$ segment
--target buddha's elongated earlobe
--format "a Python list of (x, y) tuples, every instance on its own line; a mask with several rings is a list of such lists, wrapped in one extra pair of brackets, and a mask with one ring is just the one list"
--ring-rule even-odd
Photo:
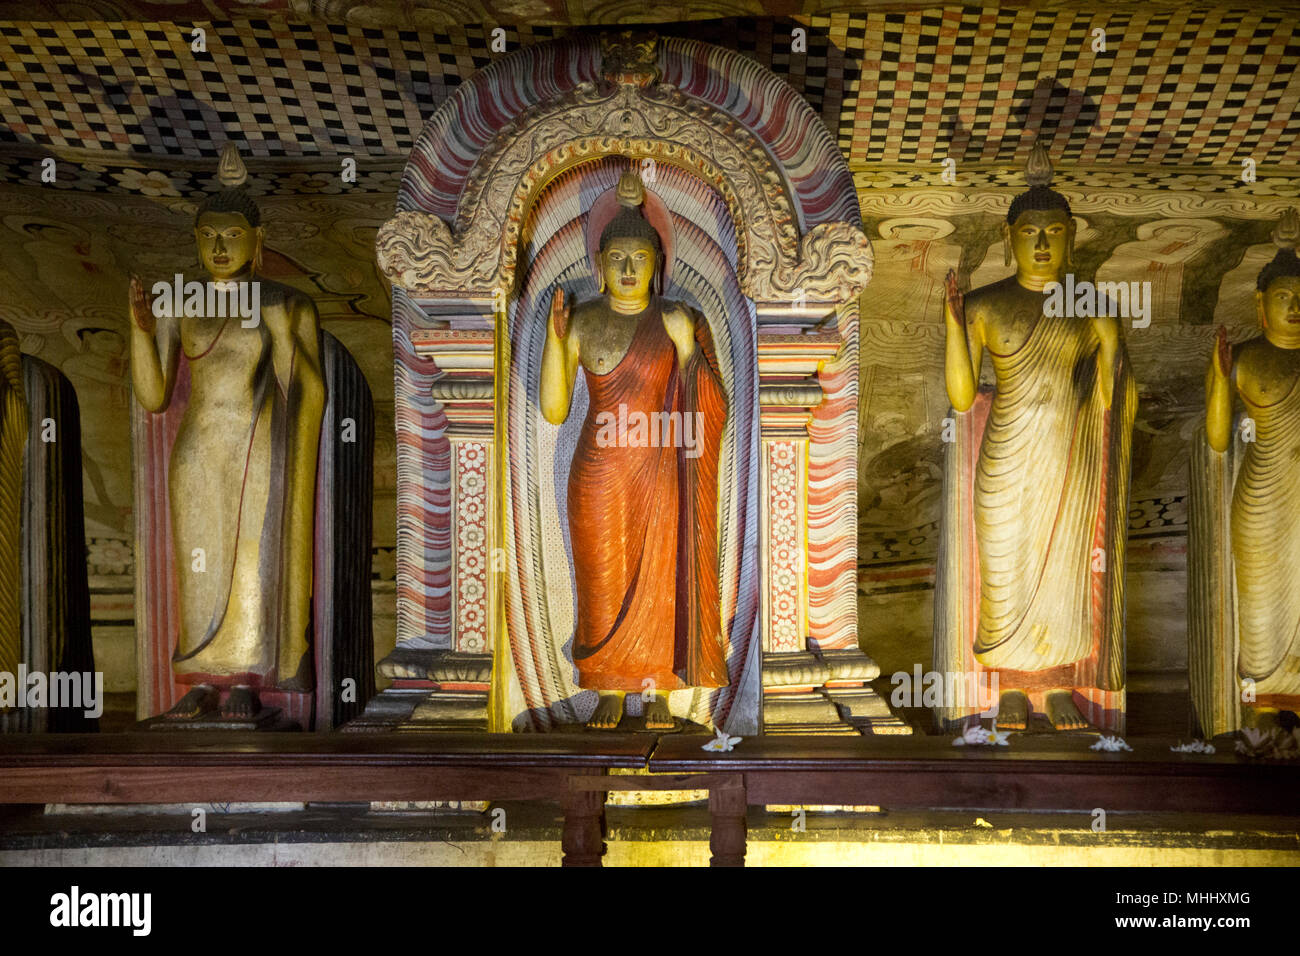
[(1255, 296), (1258, 323), (1261, 330), (1266, 332), (1268, 327), (1266, 311), (1264, 305), (1264, 295), (1261, 291), (1256, 291)]
[(1005, 223), (1003, 223), (1001, 229), (1004, 251), (1004, 265), (1008, 267), (1012, 265), (1013, 261), (1013, 256), (1010, 235), (1010, 227)]
[(598, 285), (598, 294), (604, 294), (606, 291), (606, 285), (603, 266), (598, 269), (597, 275)]

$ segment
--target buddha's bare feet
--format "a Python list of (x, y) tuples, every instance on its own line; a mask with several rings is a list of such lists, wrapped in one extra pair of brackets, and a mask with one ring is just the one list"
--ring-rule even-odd
[(1066, 689), (1050, 691), (1046, 696), (1045, 705), (1048, 718), (1054, 729), (1059, 731), (1087, 729), (1090, 725), (1087, 719), (1078, 709), (1073, 700), (1073, 691)]
[(261, 711), (261, 702), (253, 688), (243, 685), (232, 688), (221, 708), (222, 717), (237, 718), (252, 718)]
[(644, 703), (644, 723), (646, 730), (672, 730), (675, 726), (674, 719), (669, 709), (666, 697), (662, 695), (656, 694), (650, 699)]
[(1023, 691), (1015, 690), (1008, 690), (1000, 695), (995, 725), (997, 730), (1027, 730), (1029, 715), (1029, 703), (1027, 695)]
[(615, 693), (601, 693), (596, 708), (586, 725), (588, 729), (600, 729), (605, 730), (617, 728), (623, 715), (623, 698), (621, 694)]
[(192, 688), (170, 709), (163, 715), (166, 720), (193, 720), (217, 710), (218, 702), (218, 692), (213, 685), (201, 684)]

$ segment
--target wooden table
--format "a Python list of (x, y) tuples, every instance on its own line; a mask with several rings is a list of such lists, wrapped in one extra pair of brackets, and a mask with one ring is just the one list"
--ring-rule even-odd
[(661, 738), (649, 762), (651, 772), (720, 774), (739, 778), (739, 787), (711, 793), (713, 865), (743, 866), (746, 836), (745, 811), (748, 804), (873, 805), (888, 809), (916, 809), (1134, 811), (1300, 814), (1300, 762), (1247, 762), (1228, 751), (1211, 755), (1171, 753), (1172, 739), (1136, 738), (1128, 741), (1134, 752), (1105, 753), (1089, 750), (1089, 737), (1020, 737), (1006, 747), (952, 746), (952, 737), (748, 737), (729, 753), (701, 751), (699, 741), (675, 736)]
[(602, 790), (570, 785), (572, 780), (601, 778), (612, 768), (644, 768), (656, 740), (649, 735), (595, 734), (266, 734), (156, 732), (149, 734), (0, 736), (0, 803), (116, 803), (538, 800), (558, 802), (564, 813), (562, 841), (565, 866), (598, 866), (603, 853), (604, 797)]

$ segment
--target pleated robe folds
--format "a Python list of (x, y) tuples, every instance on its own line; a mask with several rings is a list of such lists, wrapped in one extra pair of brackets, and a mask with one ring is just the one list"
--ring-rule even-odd
[[(614, 369), (602, 375), (584, 369), (590, 404), (574, 454), (568, 482), (568, 505), (577, 598), (573, 655), (581, 688), (610, 691), (670, 690), (687, 687), (720, 687), (729, 684), (721, 635), (717, 539), (719, 455), (728, 405), (705, 322), (697, 321), (697, 349), (684, 368), (679, 367), (675, 347), (664, 328), (658, 299), (643, 313), (626, 354)], [(647, 429), (609, 427), (610, 421), (635, 423), (639, 412), (650, 424)], [(675, 421), (679, 427), (659, 427), (663, 421)], [(679, 426), (690, 417), (689, 431)]]
[[(311, 631), (288, 626), (289, 620), (309, 621), (310, 589), (298, 593), (287, 585), (289, 562), (311, 560), (318, 438), (322, 422), (319, 404), (306, 402), (295, 346), (287, 391), (277, 385), (266, 314), (289, 307), (283, 287), (264, 282), (262, 300), (263, 322), (246, 329), (239, 319), (227, 319), (203, 353), (189, 357), (192, 389), (171, 455), (169, 472), (172, 530), (179, 581), (181, 621), (172, 667), (178, 683), (275, 687), (311, 688)], [(305, 441), (307, 468), (294, 466), (293, 449)], [(202, 572), (193, 565), (198, 552), (203, 554)]]
[[(1099, 376), (1099, 341), (1089, 319), (1042, 317), (1023, 345), (1010, 355), (991, 355), (999, 384), (995, 392), (983, 389), (969, 412), (955, 413), (956, 441), (946, 450), (944, 519), (936, 587), (935, 670), (978, 677), (979, 686), (1027, 690), (1034, 711), (1042, 712), (1048, 689), (1073, 688), (1087, 719), (1105, 730), (1123, 729), (1125, 660), (1124, 571), (1133, 423), (1137, 404), (1136, 387), (1122, 342), (1116, 358), (1110, 408), (1104, 403)], [(989, 705), (960, 688), (938, 710), (945, 721), (964, 717)]]
[(1242, 399), (1257, 428), (1255, 440), (1246, 444), (1231, 503), (1232, 554), (1235, 571), (1239, 650), (1239, 676), (1255, 680), (1257, 695), (1300, 696), (1300, 671), (1295, 664), (1300, 655), (1300, 590), (1295, 583), (1300, 562), (1300, 384), (1294, 384), (1286, 396), (1271, 407), (1260, 407)]

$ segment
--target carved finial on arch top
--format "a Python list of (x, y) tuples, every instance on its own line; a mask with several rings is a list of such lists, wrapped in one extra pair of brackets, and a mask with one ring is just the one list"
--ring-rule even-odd
[(629, 84), (644, 88), (660, 80), (661, 73), (658, 63), (658, 36), (655, 32), (627, 30), (614, 34), (606, 34), (601, 37), (602, 57), (602, 73), (608, 82), (618, 85)]

